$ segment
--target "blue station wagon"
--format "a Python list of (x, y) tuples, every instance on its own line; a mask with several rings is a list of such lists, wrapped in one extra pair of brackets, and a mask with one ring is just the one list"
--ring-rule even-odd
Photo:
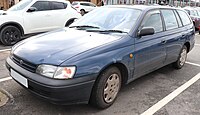
[(184, 10), (169, 7), (157, 6), (147, 6), (137, 5), (131, 6), (119, 5), (113, 6), (104, 6), (92, 11), (68, 27), (51, 32), (46, 33), (35, 36), (20, 42), (13, 47), (10, 56), (6, 59), (6, 64), (11, 76), (16, 81), (28, 90), (36, 95), (53, 103), (60, 104), (83, 103), (89, 103), (101, 109), (111, 106), (114, 102), (122, 86), (142, 76), (166, 65), (171, 64), (177, 69), (179, 69), (183, 67), (187, 57), (187, 53), (194, 47), (195, 39), (194, 40), (195, 32), (192, 21)]

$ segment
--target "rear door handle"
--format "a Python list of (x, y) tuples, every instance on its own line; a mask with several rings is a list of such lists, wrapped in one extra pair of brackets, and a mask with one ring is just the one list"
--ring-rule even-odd
[(166, 40), (162, 40), (161, 43), (161, 44), (165, 44), (167, 41)]

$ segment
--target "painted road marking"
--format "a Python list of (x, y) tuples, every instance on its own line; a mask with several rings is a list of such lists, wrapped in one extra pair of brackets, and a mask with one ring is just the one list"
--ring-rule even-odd
[[(194, 84), (194, 83), (200, 79), (200, 73), (197, 74), (197, 75), (192, 78), (184, 84), (183, 85), (179, 87), (171, 93), (155, 104), (143, 113), (140, 115), (152, 115), (162, 108), (164, 106), (167, 104), (176, 97), (189, 87)], [(190, 63), (192, 62), (187, 62), (185, 63), (200, 67), (200, 64)]]
[(11, 77), (8, 77), (0, 79), (0, 82), (5, 82), (3, 81), (11, 80), (13, 78)]
[(4, 50), (0, 50), (0, 52), (9, 51), (12, 49), (2, 49)]
[(200, 46), (200, 44), (195, 44), (196, 46)]
[(190, 62), (185, 62), (188, 64), (200, 67), (200, 64), (198, 64)]

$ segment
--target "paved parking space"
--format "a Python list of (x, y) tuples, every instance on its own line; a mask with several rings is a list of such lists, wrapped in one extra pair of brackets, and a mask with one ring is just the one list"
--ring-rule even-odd
[[(186, 64), (181, 70), (174, 70), (171, 65), (169, 65), (149, 74), (142, 77), (136, 80), (122, 88), (118, 97), (114, 104), (110, 108), (103, 110), (98, 110), (88, 105), (70, 105), (64, 106), (51, 104), (43, 100), (39, 99), (33, 95), (23, 88), (13, 80), (8, 80), (0, 83), (0, 87), (4, 89), (12, 95), (13, 97), (7, 104), (0, 108), (0, 114), (17, 114), (63, 114), (69, 114), (67, 115), (76, 114), (85, 114), (89, 115), (93, 114), (102, 115), (115, 115), (113, 114), (122, 115), (134, 115), (141, 114), (157, 103), (168, 95), (187, 82), (195, 76), (200, 72), (200, 67), (197, 66), (191, 63), (200, 64), (200, 52), (200, 47), (195, 44), (195, 48), (189, 53), (187, 62), (191, 62)], [(154, 114), (157, 115), (175, 115), (179, 114), (194, 115), (200, 115), (200, 100), (199, 102), (200, 94), (199, 88), (200, 80), (198, 80), (187, 89), (177, 96)], [(7, 71), (5, 71), (5, 67), (4, 63), (5, 59), (9, 52), (3, 52), (4, 54), (0, 56), (0, 79), (3, 78), (8, 77)], [(200, 36), (197, 34), (196, 40), (196, 44), (200, 44)]]

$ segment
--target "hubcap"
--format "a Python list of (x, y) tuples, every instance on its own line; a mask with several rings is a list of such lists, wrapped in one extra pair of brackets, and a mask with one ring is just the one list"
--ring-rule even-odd
[(112, 76), (111, 74), (109, 78), (108, 78), (104, 87), (104, 99), (106, 103), (109, 103), (113, 101), (116, 97), (118, 93), (120, 86), (120, 79), (118, 75), (116, 74), (112, 74)]
[(181, 53), (180, 60), (180, 65), (183, 66), (186, 60), (187, 54), (187, 50), (185, 49), (183, 49)]

